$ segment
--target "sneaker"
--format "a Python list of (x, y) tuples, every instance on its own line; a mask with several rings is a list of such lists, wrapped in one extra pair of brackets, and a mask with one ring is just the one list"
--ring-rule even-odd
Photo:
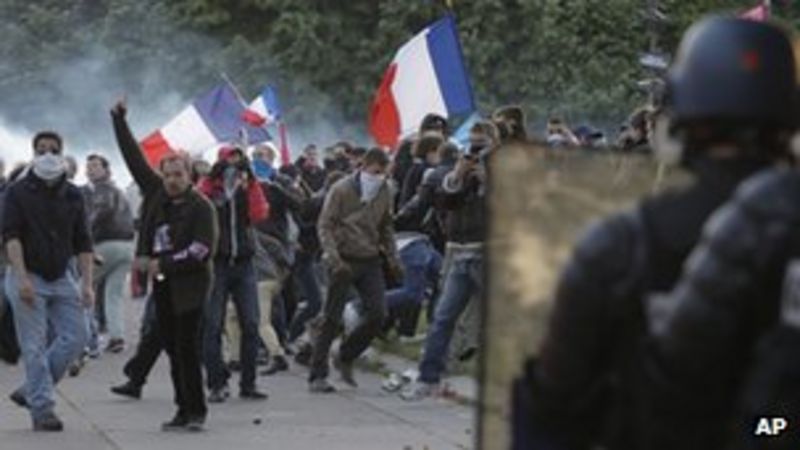
[(419, 381), (416, 381), (406, 386), (401, 392), (400, 395), (401, 399), (408, 401), (418, 401), (428, 397), (434, 396), (438, 389), (438, 383), (427, 383)]
[(71, 377), (76, 377), (79, 375), (86, 363), (86, 356), (82, 356), (77, 359), (71, 363), (68, 369), (68, 375)]
[(358, 385), (354, 377), (354, 368), (352, 362), (343, 362), (338, 356), (333, 359), (333, 365), (336, 370), (340, 373), (341, 380), (347, 384), (353, 387), (357, 387)]
[(249, 389), (245, 389), (240, 391), (240, 398), (250, 400), (266, 400), (268, 397), (268, 395), (259, 391), (255, 388), (251, 388)]
[(180, 414), (176, 414), (174, 418), (169, 421), (162, 424), (161, 429), (166, 432), (181, 431), (185, 430), (188, 424), (188, 419), (184, 416)]
[(10, 393), (9, 399), (18, 406), (22, 408), (28, 408), (28, 403), (23, 389), (21, 388), (14, 391), (11, 395)]
[(304, 366), (309, 366), (312, 358), (313, 348), (311, 344), (306, 343), (298, 347), (294, 357), (294, 361), (298, 364)]
[(321, 393), (325, 394), (334, 393), (337, 391), (335, 387), (328, 382), (327, 379), (322, 378), (318, 378), (313, 380), (309, 382), (309, 389), (311, 393)]
[(125, 347), (125, 343), (124, 339), (120, 338), (112, 338), (106, 347), (105, 351), (111, 353), (120, 353), (124, 351)]
[(185, 424), (185, 429), (190, 432), (200, 432), (204, 431), (205, 418), (201, 417), (192, 417), (187, 420), (186, 426)]
[(208, 398), (208, 403), (224, 403), (230, 395), (228, 388), (226, 386), (221, 388), (215, 389), (211, 389)]
[(399, 391), (411, 381), (406, 379), (401, 375), (396, 373), (392, 373), (385, 377), (381, 387), (385, 391), (391, 393), (395, 393)]
[(289, 367), (287, 360), (284, 356), (276, 356), (271, 359), (270, 363), (260, 374), (264, 376), (270, 376), (280, 372), (288, 371)]
[(124, 397), (128, 397), (134, 399), (141, 399), (141, 386), (137, 385), (131, 381), (129, 381), (121, 385), (112, 387), (110, 388), (111, 392)]
[(91, 359), (99, 359), (101, 355), (101, 353), (99, 345), (96, 347), (88, 348), (85, 352), (84, 357), (84, 361), (86, 357), (87, 357)]
[(33, 420), (33, 431), (52, 432), (59, 432), (63, 430), (63, 424), (59, 418), (52, 412), (45, 413), (41, 418)]

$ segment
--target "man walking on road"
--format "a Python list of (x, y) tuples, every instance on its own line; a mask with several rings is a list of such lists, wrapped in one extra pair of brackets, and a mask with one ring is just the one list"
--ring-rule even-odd
[(103, 263), (98, 269), (96, 280), (98, 287), (104, 281), (104, 293), (105, 313), (110, 339), (106, 350), (113, 353), (120, 353), (124, 348), (124, 311), (123, 297), (126, 276), (130, 270), (133, 257), (134, 222), (129, 204), (123, 193), (112, 181), (109, 161), (101, 155), (93, 154), (87, 158), (86, 169), (90, 183), (84, 188), (91, 229), (96, 251)]
[(352, 386), (356, 385), (353, 375), (353, 363), (368, 347), (375, 336), (379, 333), (386, 314), (384, 295), (386, 286), (382, 265), (382, 254), (387, 260), (387, 265), (397, 278), (402, 274), (402, 267), (398, 257), (395, 244), (392, 215), (393, 211), (392, 196), (385, 176), (389, 162), (388, 156), (380, 149), (371, 149), (364, 157), (362, 169), (333, 185), (324, 205), (319, 221), (319, 233), (324, 255), (330, 269), (330, 283), (319, 334), (314, 342), (310, 376), (310, 391), (320, 393), (334, 392), (335, 388), (327, 381), (329, 349), (339, 329), (343, 312), (349, 297), (351, 286), (357, 290), (362, 303), (362, 321), (343, 341), (335, 363), (344, 381)]
[[(64, 426), (54, 412), (54, 386), (63, 376), (71, 362), (79, 356), (87, 338), (82, 307), (92, 307), (94, 300), (92, 281), (93, 260), (92, 245), (82, 195), (79, 189), (67, 181), (62, 139), (58, 134), (51, 132), (40, 132), (33, 139), (34, 156), (32, 168), (21, 180), (9, 187), (5, 199), (2, 230), (9, 263), (5, 287), (12, 307), (26, 372), (26, 384), (11, 395), (12, 401), (30, 409), (34, 431), (61, 431)], [(75, 272), (70, 267), (76, 254), (79, 258), (81, 281), (80, 291)]]
[(214, 207), (192, 187), (190, 160), (178, 154), (169, 154), (160, 161), (160, 175), (149, 166), (125, 119), (126, 107), (124, 102), (118, 102), (112, 110), (113, 124), (118, 144), (130, 172), (143, 193), (143, 200), (140, 233), (136, 248), (136, 255), (147, 267), (158, 322), (164, 346), (170, 360), (171, 374), (178, 410), (174, 418), (162, 426), (163, 431), (202, 431), (207, 411), (204, 396), (199, 344), (202, 330), (203, 306), (209, 294), (212, 277), (212, 261), (218, 236)]

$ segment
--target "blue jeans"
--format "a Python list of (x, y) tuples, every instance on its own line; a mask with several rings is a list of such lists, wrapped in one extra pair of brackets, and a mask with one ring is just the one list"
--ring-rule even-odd
[(426, 289), (436, 278), (442, 264), (442, 258), (428, 242), (421, 240), (408, 245), (399, 254), (404, 267), (405, 275), (403, 285), (386, 293), (386, 300), (388, 308), (392, 309), (414, 304), (418, 305), (422, 303)]
[(260, 340), (259, 333), (260, 312), (258, 298), (256, 274), (252, 260), (248, 259), (231, 265), (223, 261), (214, 261), (214, 285), (205, 310), (204, 349), (204, 361), (207, 372), (209, 389), (219, 389), (226, 385), (230, 374), (223, 360), (221, 345), (221, 337), (225, 321), (227, 301), (229, 297), (233, 300), (241, 332), (240, 358), (242, 370), (240, 384), (242, 391), (255, 388), (257, 354)]
[[(79, 290), (74, 276), (68, 271), (60, 279), (49, 282), (34, 274), (30, 274), (35, 290), (35, 299), (32, 306), (20, 300), (18, 278), (9, 270), (4, 285), (13, 310), (17, 335), (22, 351), (26, 375), (25, 392), (33, 420), (39, 420), (46, 414), (51, 412), (55, 404), (54, 397), (54, 386), (62, 378), (70, 363), (81, 354), (87, 339), (83, 308), (81, 304)], [(48, 340), (48, 326), (52, 331), (54, 339)]]
[(471, 250), (458, 250), (454, 252), (452, 266), (446, 275), (441, 296), (437, 302), (433, 321), (427, 335), (424, 348), (423, 358), (420, 364), (420, 381), (427, 383), (438, 383), (445, 368), (448, 348), (457, 322), (473, 295), (481, 296), (484, 288), (483, 281), (483, 259), (482, 252)]
[(288, 339), (290, 343), (303, 334), (307, 322), (318, 315), (322, 306), (322, 295), (319, 278), (317, 275), (317, 266), (313, 255), (301, 251), (297, 256), (296, 264), (293, 276), (301, 296), (305, 301), (305, 306), (298, 311), (293, 318), (289, 327), (289, 334)]
[(114, 241), (102, 242), (96, 245), (95, 252), (103, 257), (104, 263), (96, 269), (95, 278), (95, 285), (97, 289), (102, 283), (104, 290), (104, 303), (106, 322), (110, 338), (115, 339), (124, 339), (124, 304), (125, 278), (130, 271), (135, 248), (132, 241)]
[(404, 267), (405, 275), (403, 285), (386, 293), (386, 300), (389, 313), (389, 320), (388, 327), (393, 327), (395, 322), (399, 322), (397, 330), (401, 336), (411, 336), (415, 334), (422, 303), (429, 286), (436, 286), (442, 264), (442, 257), (433, 247), (427, 239), (421, 239), (408, 245), (400, 251), (400, 257)]

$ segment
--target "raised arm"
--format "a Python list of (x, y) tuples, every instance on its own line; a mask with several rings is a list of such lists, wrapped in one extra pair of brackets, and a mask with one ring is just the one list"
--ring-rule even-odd
[(149, 192), (157, 188), (162, 183), (161, 178), (149, 164), (131, 131), (126, 120), (127, 109), (124, 100), (118, 102), (111, 111), (113, 126), (118, 145), (127, 166), (134, 180), (144, 193)]

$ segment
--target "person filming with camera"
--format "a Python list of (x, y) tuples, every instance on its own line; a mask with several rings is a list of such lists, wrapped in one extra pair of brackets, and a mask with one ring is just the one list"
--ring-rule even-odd
[(435, 395), (440, 391), (439, 385), (447, 360), (447, 354), (456, 324), (474, 295), (481, 296), (484, 287), (483, 278), (483, 254), (486, 225), (486, 213), (485, 209), (487, 176), (485, 160), (497, 144), (497, 134), (492, 123), (480, 122), (482, 126), (475, 126), (470, 134), (470, 146), (442, 181), (441, 190), (441, 205), (447, 210), (446, 227), (447, 240), (446, 251), (450, 256), (451, 262), (445, 274), (442, 292), (436, 303), (433, 320), (425, 340), (423, 358), (419, 367), (420, 375), (417, 381), (407, 386), (401, 393), (403, 400), (414, 401)]

